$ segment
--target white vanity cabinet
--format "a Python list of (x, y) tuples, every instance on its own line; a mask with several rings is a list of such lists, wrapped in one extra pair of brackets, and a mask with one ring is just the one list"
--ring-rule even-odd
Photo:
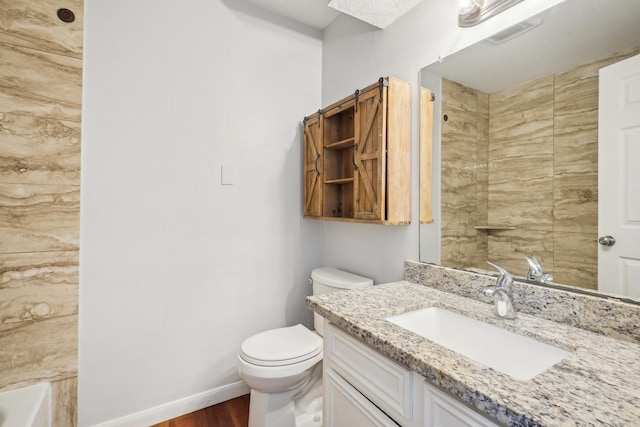
[(425, 381), (423, 385), (423, 427), (495, 427), (499, 426), (468, 407)]
[(397, 424), (383, 412), (340, 376), (332, 371), (328, 371), (324, 377), (324, 421), (323, 425), (327, 427), (331, 426), (368, 427), (374, 426), (379, 427), (397, 427)]
[(409, 371), (336, 328), (325, 320), (324, 331), (324, 415), (324, 427), (354, 427), (385, 426), (422, 427), (495, 426), (497, 425), (450, 396), (427, 383), (419, 374)]
[[(413, 425), (413, 397), (414, 379), (412, 373), (374, 351), (365, 345), (325, 321), (323, 368), (325, 384), (330, 383), (333, 377), (338, 376), (343, 379), (375, 406), (384, 414), (402, 425)], [(330, 424), (332, 410), (331, 399), (324, 399), (325, 427), (340, 427), (344, 424)]]

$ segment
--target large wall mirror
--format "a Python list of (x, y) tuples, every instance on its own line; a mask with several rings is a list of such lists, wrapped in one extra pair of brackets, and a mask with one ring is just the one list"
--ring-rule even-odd
[[(422, 86), (434, 93), (436, 99), (424, 115), (433, 113), (433, 181), (432, 186), (433, 222), (420, 225), (420, 260), (458, 268), (487, 270), (487, 259), (501, 265), (517, 276), (526, 276), (532, 264), (525, 255), (534, 256), (546, 274), (540, 281), (569, 285), (577, 290), (602, 291), (640, 300), (640, 261), (632, 261), (622, 270), (635, 285), (624, 291), (614, 292), (598, 279), (598, 257), (605, 248), (598, 243), (599, 199), (598, 174), (618, 172), (622, 164), (599, 165), (599, 104), (604, 96), (599, 93), (599, 70), (640, 54), (640, 0), (568, 0), (543, 13), (424, 68), (421, 72)], [(640, 67), (637, 81), (628, 86), (640, 105)], [(640, 130), (632, 134), (632, 152), (640, 153)], [(640, 188), (636, 188), (635, 201), (630, 204), (640, 203)], [(634, 243), (640, 250), (640, 240)]]

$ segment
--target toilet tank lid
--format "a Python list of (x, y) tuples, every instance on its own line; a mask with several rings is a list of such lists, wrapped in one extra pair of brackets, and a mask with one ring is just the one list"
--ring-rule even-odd
[(373, 279), (368, 278), (344, 271), (329, 267), (323, 267), (321, 268), (317, 268), (312, 271), (311, 277), (314, 282), (316, 281), (323, 284), (337, 288), (348, 289), (360, 288), (373, 286)]

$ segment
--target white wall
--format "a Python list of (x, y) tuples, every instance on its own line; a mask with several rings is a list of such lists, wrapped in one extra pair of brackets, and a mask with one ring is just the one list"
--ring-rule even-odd
[[(456, 0), (425, 0), (408, 14), (383, 30), (379, 30), (344, 15), (339, 16), (325, 31), (323, 41), (322, 103), (327, 105), (376, 80), (381, 76), (393, 76), (409, 82), (412, 87), (412, 224), (408, 226), (390, 227), (375, 225), (357, 225), (327, 222), (323, 224), (323, 236), (322, 257), (324, 264), (339, 266), (373, 278), (377, 283), (398, 280), (402, 273), (402, 262), (406, 259), (418, 259), (420, 251), (425, 252), (421, 259), (433, 262), (439, 261), (439, 233), (428, 232), (428, 237), (419, 249), (418, 202), (419, 117), (418, 104), (419, 72), (421, 68), (511, 25), (541, 12), (564, 0), (548, 0), (526, 1), (476, 27), (465, 29), (457, 27)], [(434, 200), (434, 216), (439, 215), (439, 198)], [(439, 181), (435, 180), (433, 194), (439, 194)], [(426, 227), (438, 227), (437, 223)]]
[[(111, 425), (143, 425), (158, 421), (199, 402), (201, 407), (240, 391), (234, 360), (243, 338), (262, 330), (302, 322), (311, 326), (311, 314), (304, 306), (304, 296), (311, 293), (306, 277), (321, 261), (321, 223), (301, 219), (301, 119), (321, 106), (321, 41), (319, 33), (232, 0), (110, 0), (86, 0), (82, 170), (79, 405), (79, 426), (107, 423)], [(221, 164), (234, 166), (234, 186), (220, 185)]]
[[(238, 389), (234, 357), (243, 338), (263, 329), (303, 322), (310, 326), (311, 316), (304, 306), (307, 274), (318, 264), (331, 265), (374, 277), (377, 283), (399, 279), (405, 258), (418, 259), (418, 94), (419, 68), (561, 1), (525, 2), (473, 30), (456, 27), (454, 0), (428, 0), (382, 32), (343, 15), (330, 25), (321, 43), (318, 33), (242, 4), (239, 0), (138, 0), (86, 1), (83, 123), (80, 316), (79, 424), (142, 425), (170, 417), (172, 411), (201, 401), (201, 406)], [(376, 80), (382, 74), (410, 81), (413, 89), (412, 136), (413, 223), (409, 226), (390, 227), (301, 220), (300, 123), (302, 116)], [(220, 165), (234, 166), (234, 186), (220, 186)]]

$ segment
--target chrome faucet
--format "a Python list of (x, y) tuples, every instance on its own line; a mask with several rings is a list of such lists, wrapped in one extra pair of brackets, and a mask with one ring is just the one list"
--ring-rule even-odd
[(485, 287), (483, 291), (484, 295), (489, 297), (493, 297), (495, 305), (495, 312), (497, 316), (507, 319), (514, 319), (516, 316), (515, 310), (512, 303), (512, 291), (511, 287), (513, 279), (510, 273), (505, 269), (491, 262), (487, 261), (487, 263), (495, 268), (500, 272), (495, 285)]
[(525, 255), (526, 258), (529, 264), (529, 268), (527, 274), (527, 280), (536, 281), (536, 282), (545, 283), (553, 280), (553, 276), (549, 274), (544, 274), (542, 267), (535, 257), (531, 255)]

